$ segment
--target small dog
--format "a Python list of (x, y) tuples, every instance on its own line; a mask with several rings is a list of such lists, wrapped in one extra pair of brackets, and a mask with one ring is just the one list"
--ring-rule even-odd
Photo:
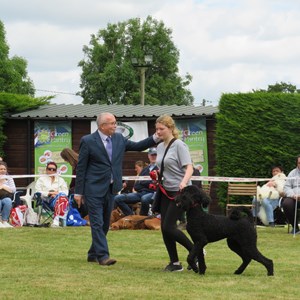
[(282, 193), (283, 193), (284, 185), (286, 180), (286, 176), (284, 173), (280, 173), (274, 176), (273, 176), (271, 180), (267, 183), (260, 187), (259, 185), (257, 188), (257, 199), (261, 201), (262, 200), (266, 198), (273, 199), (279, 199)]
[[(242, 263), (233, 274), (242, 274), (252, 259), (264, 265), (267, 270), (267, 275), (270, 276), (274, 275), (273, 265), (273, 261), (262, 255), (257, 248), (257, 236), (254, 227), (252, 214), (249, 209), (243, 207), (233, 210), (229, 217), (221, 216), (214, 216), (203, 211), (203, 207), (207, 207), (211, 199), (205, 194), (207, 193), (192, 185), (184, 188), (180, 194), (176, 197), (175, 201), (177, 206), (183, 208), (187, 213), (187, 230), (194, 243), (194, 246), (187, 258), (188, 265), (197, 273), (204, 275), (206, 270), (206, 266), (203, 253), (203, 249), (206, 244), (226, 238), (228, 247), (242, 258)], [(196, 262), (198, 258), (199, 270)]]

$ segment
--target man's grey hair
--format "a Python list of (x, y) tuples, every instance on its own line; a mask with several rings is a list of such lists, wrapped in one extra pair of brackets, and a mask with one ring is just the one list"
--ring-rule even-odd
[(97, 118), (96, 122), (98, 127), (102, 124), (106, 122), (107, 117), (109, 117), (114, 116), (114, 115), (108, 112), (102, 112), (104, 113), (100, 113)]

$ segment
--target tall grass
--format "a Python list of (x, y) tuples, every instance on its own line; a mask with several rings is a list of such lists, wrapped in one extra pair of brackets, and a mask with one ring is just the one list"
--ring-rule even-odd
[(0, 256), (1, 276), (0, 299), (182, 299), (299, 299), (300, 291), (299, 279), (300, 269), (299, 251), (300, 247), (300, 236), (295, 237), (287, 233), (287, 228), (258, 228), (258, 247), (263, 254), (274, 261), (275, 269), (275, 277), (267, 277), (266, 270), (261, 264), (252, 261), (242, 275), (233, 275), (234, 270), (240, 265), (240, 258), (228, 249), (225, 240), (205, 246), (208, 254), (206, 256), (207, 270), (206, 276), (202, 276), (186, 270), (186, 250), (178, 245), (180, 258), (185, 268), (184, 272), (172, 273), (161, 272), (168, 262), (168, 257), (159, 231), (128, 231), (109, 231), (108, 238), (112, 258), (119, 260), (116, 265), (108, 267), (86, 262), (86, 254), (91, 242), (90, 231), (88, 227), (46, 228), (24, 228), (4, 229), (0, 230)]

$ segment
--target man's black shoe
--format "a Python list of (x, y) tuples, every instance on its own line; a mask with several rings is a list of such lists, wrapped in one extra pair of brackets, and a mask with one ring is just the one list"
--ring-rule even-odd
[(88, 257), (87, 260), (88, 262), (95, 263), (99, 263), (99, 262), (98, 258), (92, 257)]
[(109, 266), (115, 264), (117, 261), (115, 259), (107, 258), (105, 259), (104, 259), (100, 261), (99, 260), (99, 264), (105, 266)]

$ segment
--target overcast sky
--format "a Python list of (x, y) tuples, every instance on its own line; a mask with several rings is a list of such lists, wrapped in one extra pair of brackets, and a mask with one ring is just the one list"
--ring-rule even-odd
[[(200, 105), (204, 98), (216, 106), (222, 93), (248, 92), (254, 89), (266, 89), (269, 85), (278, 82), (289, 82), (300, 88), (300, 0), (108, 0), (1, 0), (0, 18), (6, 28), (6, 39), (10, 49), (10, 57), (16, 55), (24, 57), (28, 62), (28, 72), (37, 90), (65, 92), (56, 96), (52, 103), (81, 103), (83, 98), (67, 94), (74, 94), (80, 90), (79, 86), (81, 69), (76, 66), (83, 57), (82, 47), (89, 44), (91, 34), (97, 33), (99, 29), (106, 28), (108, 23), (115, 23), (138, 17), (144, 19), (149, 15), (160, 21), (173, 31), (173, 40), (180, 53), (179, 69), (181, 75), (189, 73), (194, 77), (190, 88), (195, 99), (195, 105)], [(43, 96), (52, 94), (41, 91), (37, 91), (36, 96)]]

